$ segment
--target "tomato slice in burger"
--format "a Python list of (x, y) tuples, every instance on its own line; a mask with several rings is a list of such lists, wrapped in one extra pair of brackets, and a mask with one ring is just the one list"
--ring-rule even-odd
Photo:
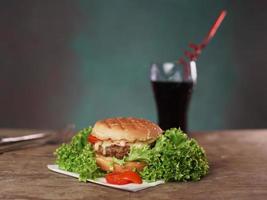
[(136, 172), (130, 171), (125, 171), (127, 172), (115, 173), (111, 173), (106, 175), (105, 177), (108, 183), (113, 184), (122, 185), (130, 183), (140, 184), (142, 183), (142, 179), (141, 178)]
[(91, 142), (89, 143), (94, 144), (98, 141), (100, 141), (98, 138), (90, 134), (88, 137), (88, 142)]

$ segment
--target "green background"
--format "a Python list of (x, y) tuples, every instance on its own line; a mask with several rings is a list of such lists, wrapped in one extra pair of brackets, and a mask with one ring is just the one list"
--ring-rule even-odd
[(267, 38), (266, 11), (267, 1), (262, 0), (256, 1), (244, 0), (230, 1), (196, 0), (86, 0), (79, 1), (67, 0), (58, 1), (27, 0), (2, 0), (0, 8), (0, 114), (0, 127), (21, 128), (54, 129), (63, 127), (72, 122), (79, 128), (94, 124), (95, 121), (106, 117), (121, 116), (135, 116), (157, 121), (156, 110), (148, 74), (152, 62), (165, 62), (174, 61), (181, 57), (190, 42), (197, 43), (201, 42), (222, 9), (227, 9), (228, 13), (217, 34), (202, 54), (197, 63), (198, 78), (189, 109), (189, 129), (193, 131), (204, 130), (243, 128), (266, 128), (267, 114), (267, 66), (266, 54)]

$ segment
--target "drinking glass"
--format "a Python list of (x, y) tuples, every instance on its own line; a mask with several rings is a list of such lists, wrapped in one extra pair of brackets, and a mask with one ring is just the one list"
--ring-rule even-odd
[(193, 88), (196, 83), (197, 77), (197, 73), (196, 64), (193, 60), (184, 65), (175, 62), (153, 63), (150, 68), (150, 79), (152, 86), (157, 109), (158, 119), (159, 126), (164, 130), (175, 127), (180, 128), (187, 133), (187, 114)]

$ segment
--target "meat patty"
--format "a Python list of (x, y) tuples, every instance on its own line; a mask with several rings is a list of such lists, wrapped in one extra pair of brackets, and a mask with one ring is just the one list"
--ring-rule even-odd
[(130, 150), (130, 146), (127, 145), (125, 146), (112, 145), (107, 147), (106, 146), (106, 150), (104, 153), (103, 148), (104, 147), (100, 146), (97, 152), (99, 154), (110, 157), (115, 157), (119, 159), (121, 159), (125, 156), (129, 154)]

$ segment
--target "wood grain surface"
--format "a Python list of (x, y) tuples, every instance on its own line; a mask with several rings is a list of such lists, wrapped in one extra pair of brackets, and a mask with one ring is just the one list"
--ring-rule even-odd
[[(116, 200), (139, 199), (228, 199), (237, 199), (248, 200), (267, 199), (267, 130), (239, 130), (235, 131), (223, 131), (193, 134), (191, 136), (197, 139), (201, 145), (205, 148), (210, 164), (210, 169), (209, 174), (200, 181), (196, 182), (178, 183), (168, 183), (134, 193), (122, 191), (89, 183), (80, 183), (77, 179), (54, 173), (48, 170), (46, 164), (53, 164), (55, 159), (52, 153), (56, 149), (57, 145), (47, 145), (34, 148), (29, 148), (5, 153), (0, 155), (0, 199), (26, 199), (39, 200), (62, 199), (66, 200), (83, 199), (101, 199)], [(18, 135), (36, 132), (32, 130), (14, 130), (0, 129), (0, 135)]]

